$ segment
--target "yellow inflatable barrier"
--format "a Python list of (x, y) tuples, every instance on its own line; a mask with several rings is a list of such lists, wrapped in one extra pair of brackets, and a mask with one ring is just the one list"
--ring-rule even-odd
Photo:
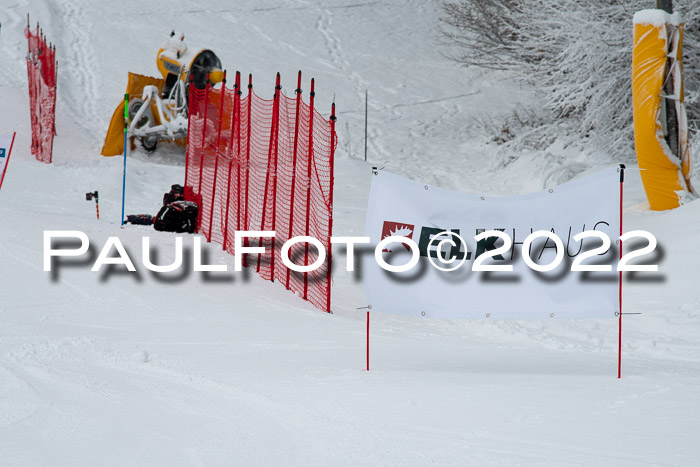
[[(694, 193), (690, 180), (691, 175), (690, 156), (687, 138), (687, 125), (682, 82), (682, 38), (683, 26), (677, 13), (671, 15), (661, 10), (642, 10), (634, 15), (634, 41), (632, 75), (635, 146), (644, 186), (651, 210), (666, 210), (678, 207), (687, 193)], [(666, 102), (674, 102), (678, 121), (678, 155), (674, 155), (664, 137), (664, 118), (662, 110), (664, 103), (662, 99), (667, 60), (667, 56), (673, 56), (671, 74), (674, 86), (674, 95)]]
[[(111, 119), (109, 127), (101, 153), (104, 156), (114, 156), (123, 154), (124, 146), (124, 101), (122, 100), (115, 110)], [(128, 77), (128, 82), (126, 90), (130, 97), (139, 98), (141, 97), (144, 87), (148, 85), (155, 85), (159, 90), (163, 88), (164, 80), (159, 78), (150, 77), (129, 72)], [(154, 119), (158, 120), (158, 114), (153, 103), (151, 108)], [(154, 124), (161, 124), (157, 120)]]
[[(188, 120), (188, 92), (191, 85), (198, 89), (217, 84), (225, 79), (225, 73), (221, 68), (221, 62), (214, 52), (208, 49), (188, 48), (184, 42), (184, 34), (177, 37), (174, 30), (158, 52), (156, 59), (157, 67), (164, 78), (156, 78), (130, 73), (126, 92), (129, 94), (129, 119), (138, 117), (138, 122), (130, 123), (129, 136), (132, 140), (131, 147), (134, 148), (133, 138), (140, 140), (145, 150), (153, 152), (160, 141), (173, 142), (182, 146), (186, 145)], [(101, 153), (105, 156), (114, 156), (124, 153), (124, 102), (122, 101), (113, 114)], [(150, 108), (142, 108), (146, 104)]]

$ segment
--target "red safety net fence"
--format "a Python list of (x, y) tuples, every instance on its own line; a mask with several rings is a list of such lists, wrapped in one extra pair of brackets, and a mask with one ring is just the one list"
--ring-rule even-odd
[(55, 46), (48, 43), (38, 23), (34, 31), (30, 31), (29, 20), (27, 15), (27, 25), (25, 32), (28, 42), (27, 64), (32, 132), (31, 152), (37, 160), (51, 164), (52, 158), (53, 141), (55, 133), (55, 111), (56, 97), (57, 67)]
[[(255, 268), (263, 278), (279, 282), (320, 309), (330, 312), (331, 268), (331, 245), (333, 201), (333, 162), (336, 143), (334, 103), (330, 119), (326, 120), (314, 107), (314, 82), (312, 78), (308, 104), (303, 102), (300, 71), (294, 98), (281, 93), (280, 77), (278, 73), (273, 99), (267, 100), (255, 94), (250, 75), (247, 96), (242, 96), (239, 72), (233, 88), (207, 86), (203, 91), (190, 85), (189, 118), (185, 189), (186, 197), (200, 204), (199, 230), (208, 240), (220, 243), (227, 252), (235, 254), (234, 235), (236, 231), (276, 231), (275, 238), (250, 238), (242, 246), (264, 246), (266, 253), (245, 255), (242, 265)], [(296, 236), (311, 237), (320, 241), (327, 256), (320, 258), (316, 247), (305, 242), (294, 243), (288, 253), (290, 260), (298, 266), (309, 266), (321, 262), (320, 267), (310, 272), (295, 272), (284, 266), (281, 257), (282, 244)]]

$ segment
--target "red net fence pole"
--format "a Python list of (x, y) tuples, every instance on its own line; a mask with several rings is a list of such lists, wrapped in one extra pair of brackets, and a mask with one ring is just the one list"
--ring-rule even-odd
[[(282, 94), (281, 79), (277, 74), (272, 100), (263, 99), (253, 91), (252, 75), (249, 75), (247, 96), (242, 96), (240, 72), (233, 88), (206, 86), (199, 90), (190, 83), (188, 140), (186, 162), (185, 188), (186, 198), (199, 203), (200, 209), (199, 231), (210, 241), (220, 243), (228, 253), (235, 254), (235, 231), (276, 231), (275, 238), (251, 239), (252, 244), (265, 247), (264, 252), (242, 260), (244, 266), (255, 266), (257, 272), (265, 279), (277, 281), (321, 310), (330, 311), (331, 295), (331, 247), (333, 188), (333, 161), (336, 144), (334, 104), (330, 119), (326, 119), (314, 109), (314, 82), (312, 78), (308, 104), (303, 102), (300, 71), (294, 98)], [(319, 268), (309, 272), (293, 272), (282, 263), (281, 248), (289, 239), (300, 236), (310, 236), (320, 241), (327, 253)], [(306, 242), (294, 243), (289, 252), (289, 259), (298, 266), (315, 265), (320, 253)]]
[[(279, 72), (276, 78), (275, 92), (273, 96), (272, 113), (268, 151), (267, 164), (267, 168), (265, 172), (265, 177), (264, 192), (262, 200), (262, 217), (260, 230), (275, 231), (276, 209), (277, 167), (277, 162), (279, 111), (279, 90), (281, 89)], [(274, 280), (274, 257), (263, 265), (262, 254), (258, 254), (257, 268), (257, 272), (267, 279)], [(271, 250), (274, 256), (275, 240), (273, 237), (270, 242)], [(258, 246), (263, 246), (263, 239), (261, 238)], [(265, 260), (269, 259), (266, 253)], [(261, 273), (261, 264), (264, 266)], [(269, 264), (269, 271), (266, 269)]]
[[(298, 149), (299, 129), (300, 123), (299, 119), (302, 94), (301, 84), (302, 76), (302, 72), (298, 71), (297, 87), (295, 91), (296, 96), (295, 109), (295, 116), (294, 123), (295, 127), (294, 132), (294, 138), (292, 159), (291, 194), (289, 218), (289, 223), (287, 235), (288, 238), (292, 238), (293, 234), (295, 197), (296, 177), (296, 170)], [(285, 281), (285, 285), (288, 290), (290, 287), (290, 280), (291, 270), (287, 268)]]
[[(311, 184), (307, 183), (306, 203), (305, 214), (305, 235), (310, 237), (311, 217)], [(314, 79), (311, 80), (309, 123), (308, 122), (309, 134), (309, 141), (313, 141), (313, 127), (314, 105), (315, 94), (314, 87)], [(307, 180), (311, 180), (312, 174), (312, 168), (313, 164), (311, 162), (313, 158), (313, 144), (308, 144), (307, 165)], [(304, 281), (303, 298), (308, 300), (308, 273), (304, 272)], [(304, 247), (304, 263), (307, 267), (309, 263), (309, 246), (307, 242)]]
[[(329, 235), (327, 239), (327, 247), (328, 261), (329, 267), (332, 263), (332, 249), (330, 236), (333, 228), (333, 219), (332, 215), (333, 209), (334, 179), (334, 160), (336, 145), (336, 140), (335, 123), (337, 119), (335, 112), (335, 103), (332, 103), (330, 122), (330, 148), (329, 171), (329, 195), (328, 210), (330, 214), (328, 217), (328, 229)], [(330, 269), (326, 277), (327, 284), (326, 289), (326, 301), (328, 309), (330, 309), (331, 297), (331, 289), (332, 279)]]
[[(232, 116), (232, 128), (229, 148), (228, 152), (231, 156), (229, 161), (226, 194), (226, 202), (223, 241), (223, 250), (227, 250), (229, 239), (229, 231), (230, 219), (231, 204), (232, 182), (237, 184), (240, 179), (240, 145), (238, 144), (240, 139), (240, 122), (238, 121), (240, 114), (239, 108), (240, 102), (240, 72), (236, 72), (234, 89)], [(240, 189), (236, 186), (232, 187), (236, 189), (238, 196), (236, 200), (235, 215), (236, 219), (234, 229), (240, 229)], [(234, 173), (238, 175), (234, 181)]]
[(32, 134), (31, 151), (37, 160), (47, 163), (52, 163), (53, 142), (55, 134), (55, 118), (57, 71), (56, 53), (55, 46), (48, 43), (38, 23), (34, 31), (30, 30), (29, 17), (27, 15), (27, 26), (24, 32), (28, 42), (27, 66)]

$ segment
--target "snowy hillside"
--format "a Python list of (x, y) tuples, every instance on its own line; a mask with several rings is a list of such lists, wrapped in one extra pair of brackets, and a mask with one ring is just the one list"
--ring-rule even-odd
[[(562, 144), (523, 156), (504, 167), (480, 130), (481, 122), (507, 114), (535, 98), (502, 73), (484, 73), (458, 67), (441, 55), (437, 3), (416, 0), (372, 1), (331, 0), (321, 3), (298, 0), (219, 2), (204, 1), (96, 2), (85, 0), (19, 0), (0, 7), (0, 134), (17, 130), (17, 139), (0, 197), (0, 465), (695, 465), (700, 454), (700, 293), (697, 274), (700, 201), (667, 213), (648, 212), (638, 172), (628, 170), (625, 195), (625, 230), (647, 229), (659, 239), (659, 275), (627, 277), (624, 298), (626, 312), (623, 330), (623, 379), (617, 380), (617, 324), (616, 320), (545, 321), (445, 321), (372, 314), (372, 372), (364, 368), (365, 302), (358, 278), (339, 269), (346, 258), (336, 251), (331, 314), (324, 314), (279, 286), (249, 273), (185, 273), (167, 277), (150, 273), (140, 265), (141, 237), (148, 234), (166, 262), (173, 255), (174, 235), (134, 226), (119, 228), (122, 159), (98, 156), (110, 116), (124, 91), (127, 71), (156, 75), (155, 54), (171, 29), (185, 33), (188, 45), (212, 48), (230, 72), (253, 73), (257, 93), (272, 95), (275, 72), (280, 71), (285, 92), (292, 95), (297, 69), (304, 72), (304, 88), (316, 77), (316, 106), (325, 116), (336, 99), (339, 141), (336, 168), (335, 235), (362, 235), (371, 165), (445, 188), (488, 194), (516, 194), (535, 190), (616, 164), (604, 154), (580, 154)], [(56, 43), (59, 63), (57, 129), (52, 166), (37, 163), (31, 155), (24, 39), (26, 12), (41, 23), (48, 38)], [(153, 155), (137, 150), (128, 161), (127, 213), (154, 213), (169, 186), (184, 180), (184, 152), (164, 145)], [(42, 271), (44, 230), (82, 230), (90, 236), (92, 259), (61, 266), (55, 274)], [(90, 273), (92, 263), (108, 236), (119, 236), (137, 265), (137, 275), (115, 270)], [(369, 161), (364, 163), (364, 91), (369, 90)], [(233, 266), (232, 257), (207, 244), (209, 262)], [(100, 191), (101, 221), (83, 194)]]

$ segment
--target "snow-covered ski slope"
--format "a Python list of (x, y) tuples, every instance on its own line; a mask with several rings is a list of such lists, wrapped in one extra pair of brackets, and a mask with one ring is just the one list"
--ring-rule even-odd
[[(484, 144), (477, 124), (487, 116), (503, 116), (534, 97), (503, 74), (461, 69), (440, 55), (437, 5), (426, 1), (187, 1), (117, 2), (5, 0), (0, 9), (0, 132), (19, 132), (0, 198), (0, 465), (696, 465), (700, 454), (700, 294), (698, 273), (700, 201), (666, 213), (647, 212), (638, 173), (627, 171), (624, 230), (647, 229), (659, 238), (660, 273), (627, 282), (624, 295), (625, 316), (622, 380), (616, 379), (617, 322), (613, 320), (547, 321), (445, 321), (372, 314), (372, 372), (364, 370), (365, 306), (358, 278), (341, 271), (342, 252), (336, 252), (332, 315), (321, 313), (277, 284), (262, 281), (253, 273), (182, 273), (172, 278), (151, 274), (140, 265), (142, 235), (150, 235), (163, 263), (173, 257), (174, 236), (142, 227), (119, 228), (122, 159), (98, 156), (110, 115), (124, 92), (127, 71), (155, 75), (155, 53), (172, 28), (185, 33), (188, 45), (214, 49), (228, 70), (254, 74), (257, 93), (272, 95), (275, 72), (281, 71), (286, 94), (293, 94), (297, 69), (317, 80), (317, 106), (327, 115), (334, 96), (339, 110), (335, 218), (336, 235), (361, 235), (372, 164), (435, 185), (477, 193), (512, 194), (533, 190), (617, 163), (602, 154), (580, 154), (557, 147), (523, 156), (500, 170), (492, 147)], [(28, 11), (57, 45), (59, 61), (59, 101), (53, 166), (36, 163), (29, 152), (24, 27)], [(108, 237), (118, 235), (137, 264), (138, 274), (110, 271), (91, 274), (89, 260), (58, 268), (55, 274), (43, 272), (42, 237), (45, 230), (83, 230), (91, 237), (93, 259)], [(127, 213), (154, 213), (169, 185), (183, 181), (184, 155), (164, 145), (152, 156), (137, 150), (128, 161)], [(364, 91), (369, 89), (369, 163), (362, 162)], [(232, 267), (234, 259), (210, 244), (207, 260)], [(95, 219), (94, 204), (85, 201), (84, 192), (100, 190), (101, 221)]]

